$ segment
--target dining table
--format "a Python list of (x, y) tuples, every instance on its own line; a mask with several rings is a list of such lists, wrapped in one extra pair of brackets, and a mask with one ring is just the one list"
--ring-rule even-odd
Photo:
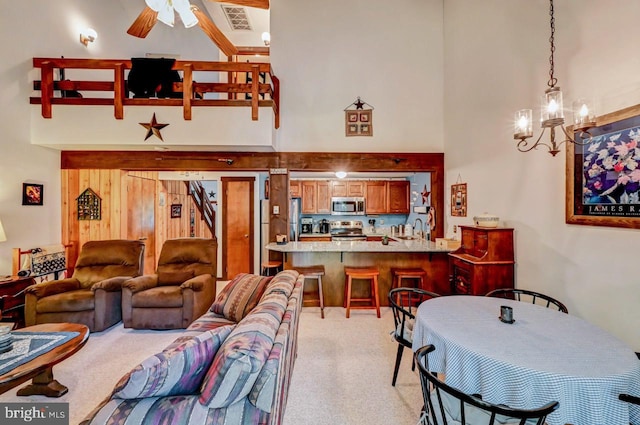
[[(446, 383), (468, 394), (480, 394), (485, 401), (526, 409), (536, 408), (552, 401), (558, 401), (560, 407), (547, 418), (547, 425), (619, 425), (640, 424), (640, 407), (617, 399), (620, 393), (640, 395), (640, 361), (631, 347), (610, 333), (578, 317), (539, 305), (508, 299), (479, 296), (454, 295), (428, 299), (418, 307), (413, 332), (413, 351), (431, 343), (436, 349), (428, 357), (429, 370), (443, 374)], [(513, 322), (509, 323), (500, 320), (502, 306), (512, 307)]]

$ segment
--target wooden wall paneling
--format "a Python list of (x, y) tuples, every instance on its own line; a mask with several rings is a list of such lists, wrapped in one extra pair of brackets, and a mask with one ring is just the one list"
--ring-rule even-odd
[[(85, 220), (77, 220), (77, 216), (76, 217), (79, 237), (79, 241), (80, 247), (90, 240), (90, 222)], [(90, 185), (90, 170), (81, 170), (79, 174), (79, 191), (74, 195), (74, 199), (83, 191)]]
[(167, 187), (167, 182), (159, 180), (156, 183), (157, 190), (156, 209), (156, 215), (155, 219), (156, 224), (155, 228), (156, 242), (156, 257), (158, 259), (163, 245), (167, 238), (168, 221), (169, 213), (169, 199)]
[[(93, 170), (88, 170), (88, 185), (84, 188), (80, 190), (84, 191), (87, 187), (90, 188), (100, 196), (101, 196), (100, 185), (100, 170), (96, 169), (91, 169)], [(92, 220), (85, 220), (88, 224), (89, 228), (89, 232), (88, 236), (89, 240), (93, 241), (102, 239), (100, 221)]]

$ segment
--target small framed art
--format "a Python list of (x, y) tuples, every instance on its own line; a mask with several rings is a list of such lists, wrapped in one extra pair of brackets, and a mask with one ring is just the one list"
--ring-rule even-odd
[(22, 205), (43, 205), (43, 184), (23, 183), (23, 188)]
[(171, 218), (180, 218), (181, 216), (182, 204), (172, 204), (170, 208), (171, 208)]

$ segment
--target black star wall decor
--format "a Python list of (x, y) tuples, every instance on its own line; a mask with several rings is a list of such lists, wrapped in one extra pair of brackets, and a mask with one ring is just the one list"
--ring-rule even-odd
[(164, 128), (170, 124), (162, 124), (157, 122), (156, 118), (156, 114), (154, 113), (152, 118), (149, 123), (138, 123), (146, 129), (147, 129), (147, 133), (145, 139), (145, 141), (153, 135), (157, 136), (163, 142), (162, 134), (161, 136), (160, 130)]

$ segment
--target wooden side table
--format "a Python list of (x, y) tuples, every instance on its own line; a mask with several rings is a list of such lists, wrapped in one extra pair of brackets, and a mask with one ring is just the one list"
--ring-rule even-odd
[(0, 309), (2, 321), (11, 321), (16, 323), (16, 328), (24, 327), (24, 306), (25, 302), (24, 289), (36, 283), (32, 277), (27, 277), (11, 276), (11, 279), (0, 281)]

